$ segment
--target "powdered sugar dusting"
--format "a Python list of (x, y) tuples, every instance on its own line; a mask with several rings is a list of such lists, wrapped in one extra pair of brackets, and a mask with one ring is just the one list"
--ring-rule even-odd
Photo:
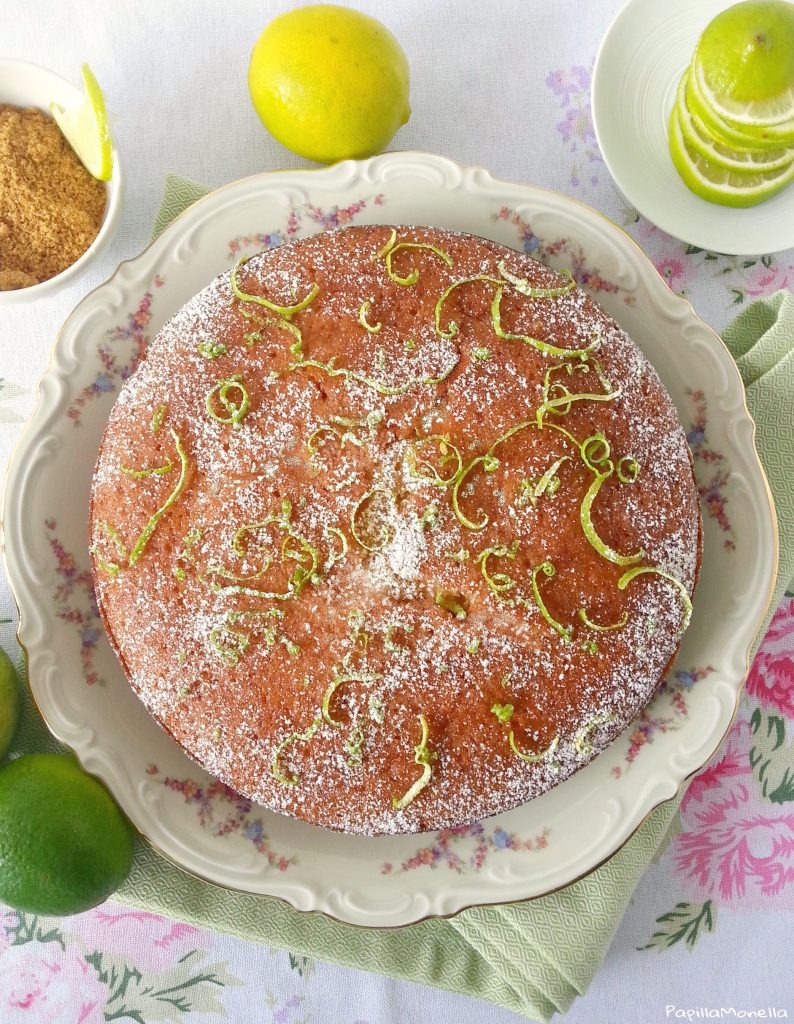
[[(498, 262), (539, 289), (560, 287), (559, 274), (491, 242), (427, 228), (401, 227), (398, 240), (435, 246), (451, 255), (452, 269), (428, 247), (395, 251), (394, 273), (420, 272), (413, 287), (393, 281), (376, 255), (389, 239), (389, 228), (342, 229), (260, 255), (240, 270), (240, 287), (283, 306), (299, 303), (316, 281), (318, 297), (291, 319), (234, 298), (228, 273), (215, 280), (166, 324), (115, 404), (96, 469), (92, 513), (96, 590), (109, 632), (133, 686), (156, 719), (211, 773), (267, 807), (346, 831), (377, 834), (458, 825), (512, 807), (556, 785), (605, 747), (649, 699), (676, 651), (684, 614), (680, 589), (658, 574), (643, 574), (618, 587), (628, 564), (656, 567), (693, 591), (699, 563), (699, 516), (686, 438), (657, 376), (631, 340), (583, 291), (533, 299), (505, 286), (500, 305), (502, 329), (568, 350), (599, 343), (591, 358), (571, 360), (496, 334), (492, 323), (493, 283), (474, 281), (456, 288), (439, 310), (438, 297), (454, 282), (479, 275), (499, 281)], [(583, 532), (579, 513), (596, 471), (587, 467), (577, 444), (598, 433), (608, 438), (613, 466), (629, 458), (640, 467), (636, 483), (607, 474), (592, 505), (592, 528), (619, 557), (641, 552), (642, 560), (621, 565), (601, 557)], [(190, 461), (184, 487), (162, 515), (134, 566), (124, 560), (175, 487), (179, 463), (175, 435)], [(392, 806), (419, 778), (420, 715), (428, 722), (431, 781), (406, 808)], [(536, 420), (539, 405), (565, 394), (605, 395), (610, 387), (620, 393), (610, 400), (576, 399)], [(555, 755), (531, 764), (514, 753), (544, 751), (557, 736)], [(626, 624), (603, 632), (583, 625), (581, 610), (597, 625)], [(490, 709), (510, 705), (513, 717), (503, 723)], [(535, 492), (554, 464), (557, 483)], [(367, 332), (358, 317), (366, 301), (368, 323), (381, 328)], [(473, 462), (454, 492), (450, 480)]]

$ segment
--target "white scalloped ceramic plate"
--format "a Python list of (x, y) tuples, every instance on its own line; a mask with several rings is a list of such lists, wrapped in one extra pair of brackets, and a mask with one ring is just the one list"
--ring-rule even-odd
[[(39, 407), (20, 442), (8, 474), (4, 505), (5, 555), (20, 614), (19, 638), (27, 650), (32, 691), (53, 733), (74, 749), (85, 767), (105, 781), (137, 827), (161, 853), (199, 876), (234, 889), (280, 897), (299, 909), (321, 911), (350, 923), (379, 926), (399, 925), (481, 904), (543, 895), (590, 871), (625, 842), (652, 808), (668, 798), (714, 751), (732, 720), (748, 661), (748, 650), (769, 601), (776, 560), (775, 520), (738, 374), (724, 346), (684, 300), (669, 291), (633, 240), (595, 211), (560, 195), (494, 180), (487, 172), (424, 154), (391, 154), (363, 162), (346, 162), (326, 170), (263, 174), (227, 186), (193, 205), (144, 252), (81, 302), (62, 329), (41, 388)], [(631, 333), (658, 369), (687, 425), (704, 496), (705, 544), (702, 576), (678, 665), (654, 705), (601, 756), (563, 785), (528, 804), (473, 827), (421, 836), (370, 838), (339, 835), (254, 807), (207, 776), (155, 725), (130, 689), (108, 645), (93, 603), (87, 546), (87, 514), (91, 477), (101, 432), (123, 380), (147, 341), (176, 309), (242, 253), (354, 220), (358, 223), (421, 223), (469, 231), (527, 251), (573, 273)]]
[(597, 141), (612, 178), (631, 204), (654, 224), (675, 237), (707, 250), (739, 255), (777, 252), (794, 246), (794, 185), (770, 200), (750, 209), (734, 209), (708, 202), (692, 193), (684, 184), (672, 164), (667, 145), (667, 120), (674, 104), (679, 78), (690, 62), (700, 34), (714, 16), (737, 1), (730, 0), (629, 0), (610, 26), (601, 43), (594, 68), (592, 87), (592, 114)]

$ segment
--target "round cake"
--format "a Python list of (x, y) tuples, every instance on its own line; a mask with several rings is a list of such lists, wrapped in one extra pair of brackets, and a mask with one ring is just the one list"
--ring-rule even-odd
[(364, 835), (454, 827), (514, 807), (562, 782), (606, 746), (648, 702), (678, 651), (699, 569), (701, 524), (690, 454), (677, 413), (656, 373), (631, 339), (570, 277), (491, 241), (423, 226), (342, 228), (263, 252), (218, 277), (165, 324), (117, 398), (103, 439), (93, 485), (90, 530), (96, 593), (110, 639), (134, 690), (157, 722), (207, 771), (262, 806), (323, 826)]

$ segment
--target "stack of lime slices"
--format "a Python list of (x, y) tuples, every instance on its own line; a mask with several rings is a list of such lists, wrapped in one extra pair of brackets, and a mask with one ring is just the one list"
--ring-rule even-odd
[(669, 149), (675, 168), (691, 191), (712, 202), (734, 207), (750, 207), (771, 198), (794, 180), (794, 4), (784, 0), (748, 0), (724, 10), (708, 24), (698, 43), (691, 63), (682, 76), (669, 122)]

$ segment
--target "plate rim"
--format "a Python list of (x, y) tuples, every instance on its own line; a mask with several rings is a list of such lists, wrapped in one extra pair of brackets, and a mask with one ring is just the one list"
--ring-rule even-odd
[[(414, 158), (463, 173), (483, 174), (489, 184), (549, 195), (585, 208), (589, 214), (595, 214), (630, 242), (635, 253), (658, 277), (650, 259), (636, 240), (606, 215), (577, 198), (542, 187), (495, 177), (486, 169), (476, 165), (461, 164), (448, 158), (421, 151), (397, 151), (361, 161), (346, 161), (328, 168), (299, 168), (249, 175), (212, 190), (181, 211), (162, 232), (135, 255), (119, 263), (108, 278), (82, 297), (63, 322), (54, 340), (45, 369), (37, 387), (36, 402), (14, 445), (5, 470), (0, 516), (0, 540), (7, 577), (19, 618), (16, 634), (25, 662), (29, 667), (30, 653), (22, 637), (26, 624), (20, 604), (19, 583), (13, 576), (6, 543), (6, 522), (12, 518), (14, 500), (10, 497), (18, 470), (19, 450), (36, 435), (34, 431), (46, 400), (42, 383), (52, 372), (62, 336), (85, 303), (97, 292), (115, 283), (125, 267), (140, 260), (162, 239), (177, 233), (183, 218), (201, 204), (213, 202), (218, 194), (256, 180), (272, 182), (275, 176), (290, 182), (295, 174), (324, 174), (346, 166), (360, 177), (361, 169), (375, 162), (389, 163)], [(744, 414), (751, 426), (750, 438), (754, 469), (759, 473), (769, 511), (772, 561), (768, 591), (763, 603), (758, 603), (758, 620), (746, 650), (744, 672), (737, 686), (733, 711), (725, 730), (701, 764), (681, 779), (672, 795), (657, 799), (631, 831), (600, 860), (575, 877), (533, 895), (506, 900), (467, 901), (455, 910), (445, 913), (429, 912), (410, 921), (395, 923), (350, 921), (323, 908), (304, 909), (297, 907), (285, 896), (251, 891), (206, 876), (194, 867), (189, 867), (176, 860), (138, 826), (133, 826), (150, 847), (167, 861), (188, 874), (217, 888), (264, 900), (275, 899), (304, 914), (318, 914), (335, 922), (361, 928), (393, 929), (403, 928), (429, 920), (449, 920), (465, 910), (478, 907), (505, 906), (537, 899), (556, 893), (595, 872), (630, 841), (659, 807), (677, 799), (686, 783), (706, 764), (723, 742), (735, 720), (751, 661), (752, 649), (773, 597), (779, 552), (779, 533), (774, 501), (764, 467), (756, 446), (756, 425), (747, 405), (745, 390), (736, 364), (718, 333), (697, 314), (689, 300), (668, 290), (660, 278), (659, 285), (667, 290), (667, 298), (686, 310), (689, 318), (695, 320), (723, 350), (723, 359), (741, 390)], [(74, 753), (84, 770), (82, 758), (51, 724), (41, 708), (29, 681), (28, 689), (34, 704), (51, 734)], [(88, 772), (100, 778), (97, 772)]]

